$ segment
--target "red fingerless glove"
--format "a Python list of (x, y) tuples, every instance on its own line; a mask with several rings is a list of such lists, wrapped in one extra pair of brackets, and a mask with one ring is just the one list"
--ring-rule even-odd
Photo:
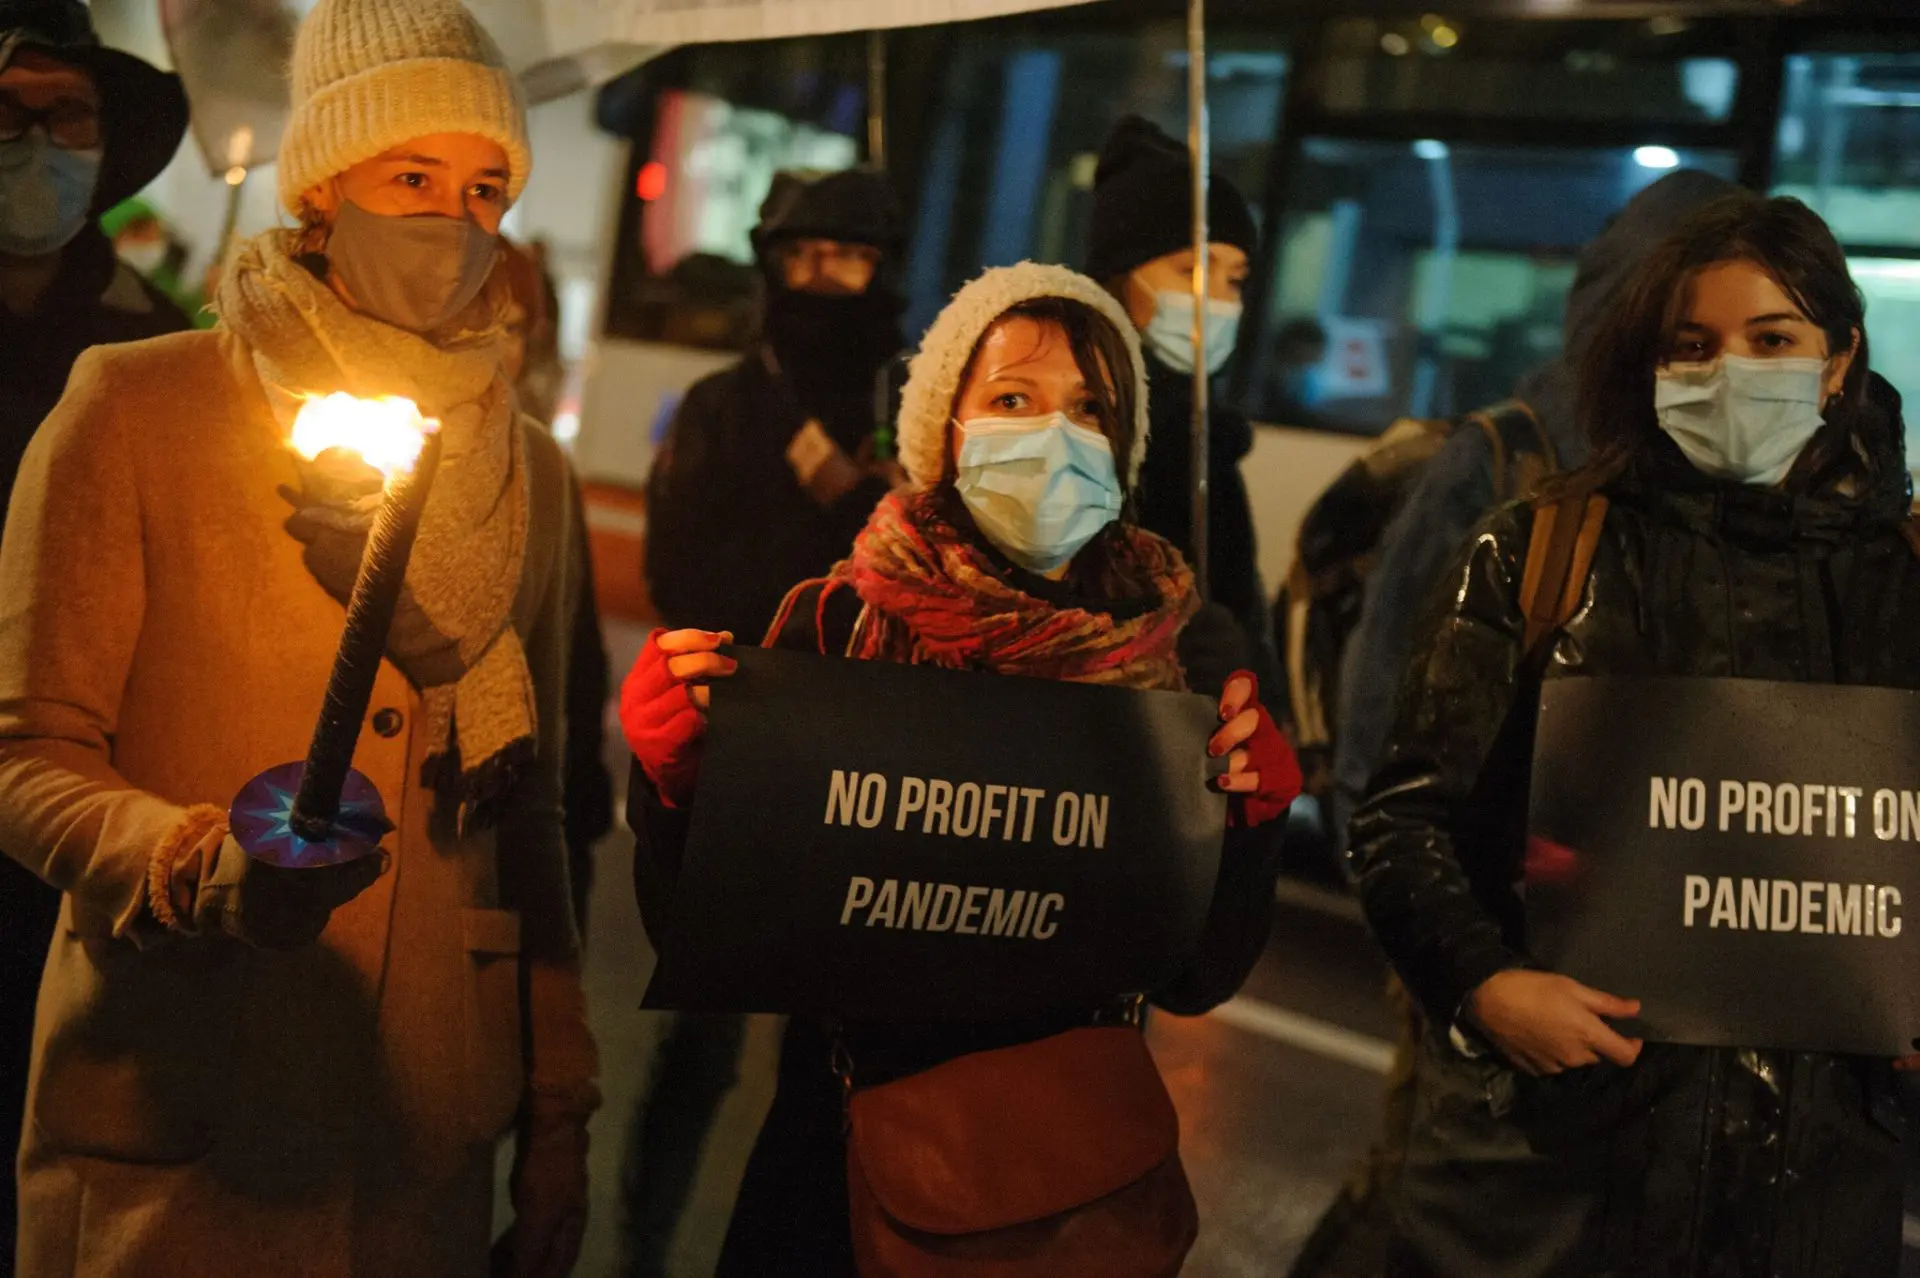
[(656, 633), (651, 635), (622, 686), (619, 715), (625, 738), (637, 761), (668, 806), (678, 808), (690, 805), (697, 781), (705, 732), (705, 720), (692, 700), (688, 686), (672, 677)]
[(1259, 789), (1251, 794), (1234, 794), (1229, 807), (1229, 825), (1236, 828), (1249, 828), (1263, 825), (1283, 816), (1302, 790), (1303, 776), (1297, 757), (1290, 743), (1259, 699), (1258, 678), (1249, 671), (1241, 670), (1230, 676), (1227, 682), (1243, 677), (1253, 685), (1248, 706), (1258, 712), (1259, 722), (1252, 736), (1242, 747), (1248, 754), (1248, 770), (1257, 774), (1260, 781)]

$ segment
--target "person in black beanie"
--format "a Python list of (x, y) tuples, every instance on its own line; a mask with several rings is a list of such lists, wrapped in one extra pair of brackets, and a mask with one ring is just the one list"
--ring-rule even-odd
[(877, 436), (876, 395), (881, 373), (904, 345), (899, 323), (904, 306), (894, 281), (904, 237), (904, 216), (884, 174), (858, 168), (829, 174), (781, 173), (763, 205), (753, 242), (765, 285), (760, 332), (743, 361), (693, 385), (681, 404), (649, 477), (646, 571), (652, 598), (666, 626), (730, 632), (746, 643), (760, 640), (791, 583), (823, 573), (841, 558), (894, 478), (887, 439)]
[[(763, 205), (753, 240), (764, 287), (760, 331), (742, 361), (691, 386), (676, 414), (649, 478), (646, 571), (651, 597), (667, 627), (731, 632), (744, 643), (759, 643), (792, 583), (824, 575), (849, 552), (856, 534), (899, 475), (878, 403), (884, 372), (904, 345), (899, 322), (905, 305), (894, 284), (904, 239), (904, 216), (887, 177), (872, 169), (829, 173), (780, 173)], [(737, 1081), (746, 1018), (730, 1014), (660, 1014), (673, 1017), (659, 1041), (629, 1132), (623, 1175), (621, 1278), (654, 1278), (667, 1272), (667, 1257), (718, 1108)]]
[[(1139, 481), (1140, 524), (1192, 554), (1191, 410), (1194, 369), (1192, 275), (1194, 264), (1189, 149), (1141, 117), (1127, 116), (1111, 132), (1098, 162), (1085, 273), (1104, 284), (1120, 300), (1141, 333), (1147, 356), (1153, 434)], [(1210, 412), (1209, 607), (1190, 623), (1180, 648), (1190, 681), (1198, 691), (1217, 692), (1230, 671), (1251, 668), (1269, 688), (1281, 677), (1257, 556), (1253, 519), (1239, 464), (1252, 447), (1252, 426), (1241, 412), (1214, 401)], [(1209, 194), (1210, 290), (1206, 372), (1217, 375), (1234, 351), (1250, 259), (1259, 246), (1258, 230), (1246, 201), (1230, 182), (1215, 173)]]
[[(98, 218), (160, 174), (184, 138), (189, 110), (179, 79), (123, 52), (103, 47), (80, 0), (0, 0), (0, 515), (4, 515), (27, 444), (64, 389), (74, 362), (89, 347), (185, 330), (190, 323), (175, 305), (118, 261)], [(13, 1273), (15, 1245), (15, 1157), (22, 1128), (36, 999), (62, 896), (12, 859), (0, 854), (0, 1275)]]

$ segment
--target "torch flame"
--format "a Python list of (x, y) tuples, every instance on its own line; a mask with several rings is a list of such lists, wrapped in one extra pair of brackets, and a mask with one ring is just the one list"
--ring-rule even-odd
[(428, 435), (439, 429), (439, 422), (423, 417), (414, 401), (397, 397), (362, 399), (343, 393), (307, 400), (296, 417), (291, 438), (292, 448), (311, 461), (327, 450), (337, 448), (350, 451), (381, 472), (388, 481), (410, 473)]

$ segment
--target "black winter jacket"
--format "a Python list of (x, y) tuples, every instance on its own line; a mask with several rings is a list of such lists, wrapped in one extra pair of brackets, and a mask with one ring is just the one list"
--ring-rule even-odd
[(1707, 480), (1665, 438), (1607, 491), (1611, 505), (1580, 609), (1553, 644), (1544, 673), (1523, 663), (1519, 588), (1530, 536), (1530, 510), (1509, 506), (1486, 519), (1449, 572), (1409, 669), (1387, 755), (1352, 826), (1366, 915), (1397, 970), (1440, 1033), (1429, 1037), (1424, 1063), (1483, 1111), (1510, 1098), (1540, 1160), (1485, 1167), (1414, 1205), (1409, 1232), (1422, 1240), (1409, 1273), (1721, 1276), (1893, 1274), (1900, 1250), (1902, 1159), (1898, 1102), (1888, 1062), (1823, 1054), (1649, 1044), (1633, 1069), (1601, 1065), (1540, 1081), (1519, 1078), (1496, 1062), (1465, 1062), (1442, 1041), (1470, 992), (1491, 975), (1529, 962), (1519, 883), (1533, 731), (1542, 676), (1638, 674), (1920, 687), (1920, 565), (1901, 533), (1909, 502), (1897, 395), (1879, 383), (1869, 474), (1856, 462), (1805, 497)]
[[(96, 225), (88, 225), (63, 253), (61, 269), (34, 314), (18, 317), (0, 305), (0, 517), (4, 515), (27, 444), (64, 392), (74, 361), (92, 346), (140, 340), (188, 329), (191, 324), (177, 306), (116, 259), (109, 241)], [(60, 894), (8, 858), (0, 857), (0, 951), (37, 977), (55, 926)]]
[[(1259, 572), (1257, 543), (1250, 499), (1239, 466), (1253, 445), (1253, 426), (1240, 411), (1213, 401), (1210, 413), (1209, 454), (1209, 600), (1230, 613), (1239, 630), (1235, 650), (1216, 661), (1188, 646), (1206, 623), (1200, 620), (1183, 639), (1182, 655), (1197, 690), (1214, 693), (1233, 669), (1244, 666), (1260, 678), (1263, 689), (1278, 690), (1283, 686), (1266, 589)], [(1139, 525), (1169, 540), (1187, 556), (1192, 555), (1191, 379), (1148, 355), (1151, 431), (1136, 494)]]
[[(758, 643), (793, 584), (824, 574), (846, 554), (888, 485), (879, 478), (868, 479), (825, 508), (801, 488), (785, 454), (807, 417), (787, 379), (775, 373), (758, 350), (734, 366), (699, 381), (687, 391), (649, 477), (646, 574), (653, 603), (668, 627), (731, 631), (741, 643)], [(857, 455), (874, 428), (873, 395), (865, 388), (856, 388), (839, 403), (810, 410), (848, 455)]]

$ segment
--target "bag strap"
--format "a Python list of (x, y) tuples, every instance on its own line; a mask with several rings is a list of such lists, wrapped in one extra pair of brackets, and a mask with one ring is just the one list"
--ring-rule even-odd
[[(1485, 436), (1493, 455), (1493, 471), (1496, 500), (1503, 502), (1515, 496), (1513, 479), (1516, 473), (1510, 454), (1517, 452), (1535, 453), (1542, 459), (1545, 473), (1556, 473), (1560, 468), (1557, 452), (1532, 407), (1516, 397), (1470, 414), (1466, 418)], [(1528, 437), (1517, 444), (1509, 440), (1508, 427), (1524, 423)]]
[(1916, 558), (1920, 560), (1920, 509), (1910, 512), (1908, 518), (1901, 524), (1901, 533)]
[(1522, 399), (1514, 398), (1503, 406), (1505, 420), (1521, 419), (1527, 423), (1538, 451), (1543, 456), (1549, 473), (1557, 473), (1562, 467), (1554, 444), (1532, 406)]
[(1291, 568), (1283, 598), (1287, 607), (1285, 664), (1288, 683), (1288, 702), (1296, 748), (1325, 748), (1330, 742), (1321, 688), (1309, 663), (1306, 634), (1312, 602), (1312, 583), (1304, 562), (1297, 558)]
[(1503, 502), (1512, 497), (1508, 491), (1509, 465), (1505, 436), (1495, 416), (1504, 406), (1493, 409), (1478, 411), (1469, 415), (1468, 421), (1478, 428), (1486, 439), (1492, 454), (1492, 472), (1496, 501)]
[(1596, 492), (1540, 505), (1535, 509), (1532, 535), (1522, 579), (1520, 606), (1525, 619), (1524, 650), (1531, 661), (1556, 631), (1566, 624), (1578, 609), (1597, 548), (1608, 505), (1607, 499)]

